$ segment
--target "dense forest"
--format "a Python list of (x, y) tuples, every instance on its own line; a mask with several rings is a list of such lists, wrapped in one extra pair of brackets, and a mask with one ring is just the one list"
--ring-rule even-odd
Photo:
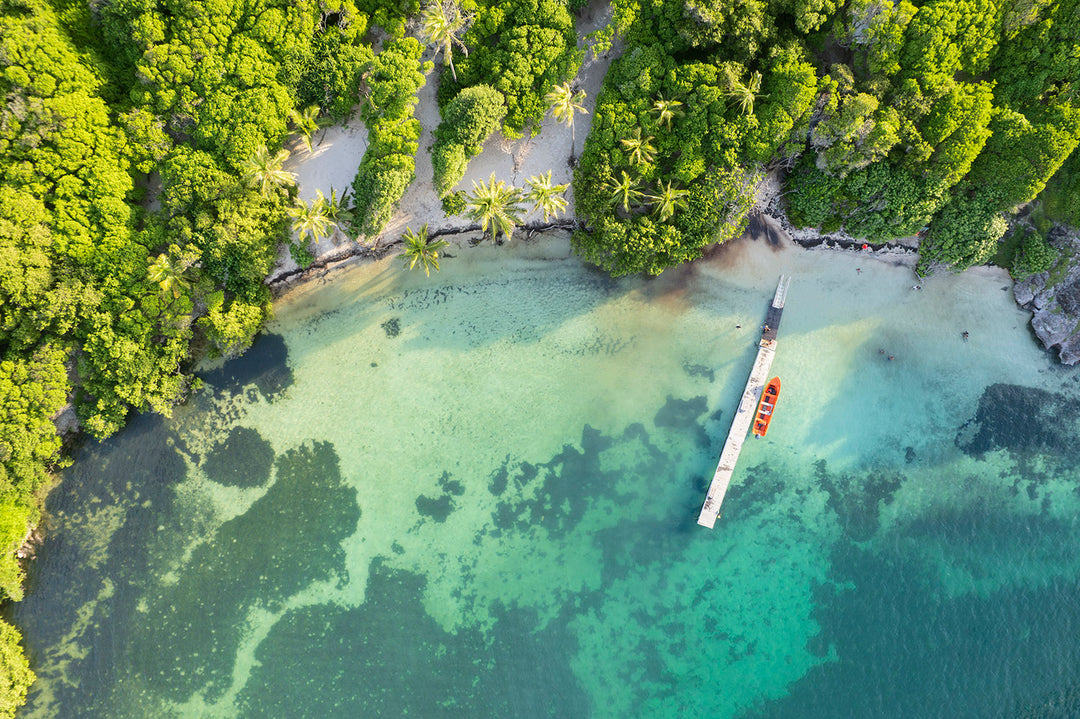
[[(656, 3), (615, 0), (616, 26), (626, 45), (607, 76), (587, 145), (575, 178), (578, 216), (586, 224), (574, 240), (581, 255), (615, 273), (653, 272), (698, 256), (704, 246), (740, 234), (757, 181), (769, 170), (784, 170), (788, 214), (793, 223), (846, 232), (873, 242), (920, 234), (920, 271), (965, 267), (990, 260), (1007, 228), (1006, 213), (1036, 197), (1074, 150), (1080, 138), (1080, 2), (989, 2), (982, 0), (940, 0), (921, 3), (858, 0), (842, 4), (829, 0), (746, 2), (727, 0)], [(1076, 171), (1067, 165), (1046, 204), (1061, 220), (1076, 220)]]
[[(168, 413), (193, 384), (187, 368), (198, 355), (235, 355), (246, 348), (272, 310), (265, 280), (283, 246), (303, 265), (311, 260), (308, 243), (335, 226), (369, 239), (381, 233), (414, 178), (420, 128), (414, 114), (417, 91), (436, 81), (442, 120), (431, 148), (435, 185), (448, 213), (461, 214), (467, 202), (456, 186), (490, 134), (534, 134), (547, 111), (570, 123), (581, 107), (573, 79), (590, 52), (617, 54), (602, 87), (573, 183), (579, 227), (572, 241), (580, 256), (613, 274), (650, 273), (699, 257), (705, 246), (740, 235), (762, 178), (779, 172), (791, 222), (878, 241), (919, 235), (922, 272), (961, 268), (995, 259), (1019, 273), (1038, 271), (1055, 251), (1043, 239), (1050, 222), (1080, 223), (1080, 0), (898, 0), (612, 0), (612, 25), (583, 39), (574, 26), (580, 0), (462, 1), (354, 0), (0, 0), (0, 403), (0, 594), (19, 600), (23, 578), (15, 553), (34, 523), (62, 448), (53, 419), (70, 405), (87, 433), (100, 439), (118, 430), (131, 410)], [(301, 202), (284, 163), (295, 144), (354, 114), (368, 127), (369, 144), (349, 193)], [(12, 716), (33, 678), (13, 627), (0, 621), (0, 716)], [(1003, 241), (1019, 207), (1038, 220), (1015, 242)]]

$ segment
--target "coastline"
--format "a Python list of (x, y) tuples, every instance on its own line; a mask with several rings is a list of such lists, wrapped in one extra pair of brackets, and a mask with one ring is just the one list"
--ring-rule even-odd
[[(844, 233), (821, 233), (817, 228), (796, 228), (791, 224), (776, 196), (767, 203), (757, 202), (749, 214), (747, 226), (742, 235), (725, 242), (707, 246), (706, 252), (719, 246), (761, 237), (772, 244), (787, 241), (807, 251), (859, 252), (879, 261), (901, 264), (914, 268), (918, 258), (917, 239), (910, 241), (901, 240), (878, 244), (870, 244)], [(349, 239), (320, 255), (306, 268), (281, 262), (265, 281), (276, 300), (305, 283), (323, 279), (331, 272), (351, 266), (358, 262), (381, 260), (396, 253), (402, 243), (400, 238), (387, 242), (381, 242), (389, 233), (385, 232), (371, 244)], [(453, 225), (430, 230), (429, 238), (447, 240), (458, 249), (469, 249), (487, 240), (478, 223)], [(554, 232), (568, 233), (582, 226), (575, 216), (549, 222), (531, 221), (515, 228), (512, 239), (505, 242), (529, 241), (536, 236)]]
[[(585, 687), (597, 697), (634, 658), (606, 652), (609, 637), (653, 635), (648, 613), (627, 628), (621, 618), (690, 593), (669, 577), (701, 577), (716, 542), (686, 541), (681, 517), (700, 497), (694, 478), (716, 466), (710, 451), (729, 418), (775, 272), (797, 271), (775, 369), (791, 382), (784, 414), (753, 451), (775, 463), (749, 472), (739, 512), (725, 512), (726, 540), (755, 550), (732, 564), (740, 593), (712, 584), (703, 607), (671, 618), (692, 628), (706, 615), (743, 623), (744, 596), (765, 596), (773, 607), (808, 606), (821, 571), (807, 569), (807, 557), (827, 558), (842, 526), (864, 541), (874, 526), (858, 522), (863, 506), (879, 507), (882, 538), (894, 537), (895, 517), (937, 516), (925, 490), (960, 502), (974, 492), (948, 491), (970, 466), (993, 479), (998, 466), (973, 460), (956, 466), (950, 412), (973, 413), (984, 386), (1001, 381), (1044, 387), (1057, 380), (1021, 331), (1011, 301), (985, 273), (948, 277), (918, 293), (910, 291), (909, 270), (856, 255), (813, 253), (744, 237), (656, 279), (628, 277), (614, 282), (570, 255), (567, 241), (521, 232), (507, 245), (454, 250), (437, 276), (403, 271), (400, 260), (363, 262), (285, 299), (269, 331), (288, 354), (259, 345), (245, 361), (280, 379), (286, 361), (289, 385), (269, 383), (274, 400), (256, 394), (245, 372), (210, 403), (193, 399), (172, 424), (135, 420), (129, 433), (101, 449), (88, 445), (57, 495), (37, 573), (49, 580), (21, 612), (44, 669), (35, 717), (101, 697), (122, 713), (127, 699), (144, 707), (163, 692), (128, 696), (112, 677), (140, 675), (144, 647), (166, 646), (151, 666), (217, 667), (201, 631), (188, 642), (182, 628), (206, 606), (222, 607), (208, 628), (251, 625), (250, 642), (224, 637), (223, 702), (202, 712), (225, 716), (230, 698), (282, 684), (288, 666), (277, 640), (299, 618), (325, 604), (415, 612), (387, 640), (410, 649), (480, 626), (513, 639), (534, 624), (498, 624), (496, 602), (529, 601), (544, 618), (579, 595), (606, 602), (600, 620), (588, 603), (569, 634), (541, 635), (549, 648), (565, 646), (575, 667), (622, 663)], [(296, 537), (280, 516), (316, 517), (307, 525), (318, 539), (271, 568), (270, 581), (295, 574), (291, 567), (342, 567), (350, 582), (301, 583), (288, 616), (260, 610), (267, 571), (260, 562), (226, 563), (237, 523), (262, 546), (289, 548)], [(316, 449), (337, 454), (337, 462), (302, 464), (295, 474), (264, 474), (240, 439), (257, 435), (276, 457), (305, 458)], [(561, 484), (588, 510), (578, 530), (550, 531), (554, 500), (533, 517), (533, 495), (544, 502)], [(601, 584), (621, 562), (623, 533), (610, 527), (629, 527), (652, 569)], [(334, 624), (329, 635), (297, 633), (309, 656), (327, 656), (337, 636), (357, 636), (366, 622)], [(389, 563), (427, 578), (413, 601), (383, 592)], [(95, 673), (97, 656), (57, 663), (107, 641), (130, 648), (113, 674)], [(493, 531), (497, 506), (511, 500), (524, 521), (516, 537)], [(81, 541), (107, 558), (63, 575), (61, 550), (89, 560)], [(880, 503), (879, 477), (910, 476), (893, 503)], [(132, 574), (128, 547), (149, 545), (150, 573)], [(829, 490), (868, 498), (839, 515), (828, 503)], [(355, 489), (362, 525), (335, 511), (352, 505), (351, 492), (328, 495), (326, 485)], [(508, 484), (502, 496), (489, 492), (490, 477), (506, 464)], [(234, 487), (226, 480), (247, 470), (261, 478), (259, 487)], [(208, 507), (220, 511), (200, 525), (199, 549), (181, 555)], [(823, 458), (835, 487), (820, 489), (814, 463)], [(517, 476), (535, 465), (539, 476), (519, 494)], [(703, 638), (721, 659), (705, 662), (724, 672), (727, 649)], [(89, 523), (80, 520), (85, 506), (107, 508)], [(802, 646), (803, 630), (772, 647)], [(61, 669), (87, 688), (67, 690)], [(583, 636), (580, 654), (560, 637)], [(844, 403), (854, 382), (861, 386), (857, 403)], [(948, 386), (947, 403), (931, 392), (940, 382)], [(450, 507), (449, 515), (432, 514), (435, 500)], [(597, 538), (610, 543), (611, 552), (593, 552)], [(49, 643), (43, 628), (72, 642)], [(190, 461), (158, 460), (175, 454), (175, 445)], [(879, 346), (897, 355), (892, 363), (877, 354)], [(1016, 503), (1037, 505), (1021, 488)], [(961, 343), (959, 330), (972, 329), (972, 342)], [(791, 511), (809, 519), (792, 526)], [(771, 488), (788, 487), (774, 501)]]
[[(463, 224), (465, 217), (443, 215), (431, 183), (430, 143), (440, 119), (433, 74), (420, 92), (417, 114), (424, 130), (417, 158), (416, 177), (384, 232), (369, 244), (337, 234), (329, 239), (331, 246), (304, 269), (291, 260), (287, 247), (281, 247), (278, 263), (264, 281), (276, 302), (295, 289), (317, 281), (330, 281), (334, 272), (361, 263), (385, 259), (400, 251), (402, 231), (407, 227), (417, 228), (426, 221), (431, 223), (430, 238), (450, 241), (454, 250), (464, 251), (485, 241), (478, 223)], [(580, 117), (575, 140), (569, 129), (546, 115), (540, 135), (509, 141), (497, 133), (488, 139), (483, 152), (471, 160), (460, 187), (494, 173), (518, 184), (531, 173), (554, 169), (556, 182), (571, 182), (573, 170), (568, 157), (580, 154), (589, 133), (597, 96), (609, 65), (622, 49), (617, 43), (614, 49), (586, 60), (576, 81), (586, 92), (585, 106), (590, 112)], [(918, 259), (918, 237), (906, 238), (874, 245), (842, 232), (823, 232), (817, 228), (795, 228), (786, 216), (779, 171), (773, 170), (762, 180), (743, 235), (721, 244), (726, 245), (761, 238), (772, 244), (788, 242), (807, 251), (858, 252), (871, 259), (914, 269)], [(296, 152), (287, 166), (300, 174), (299, 197), (310, 199), (316, 189), (347, 188), (367, 145), (367, 129), (356, 119), (345, 124), (321, 130), (313, 152)], [(531, 212), (507, 242), (515, 243), (552, 233), (569, 233), (581, 225), (573, 213), (573, 187), (567, 192), (569, 218), (553, 222), (542, 222)], [(83, 440), (83, 431), (69, 404), (54, 419), (67, 452)], [(596, 0), (588, 6), (581, 28), (583, 34), (604, 27), (611, 19), (611, 10)], [(41, 524), (31, 528), (18, 555), (32, 556)], [(1022, 302), (1018, 295), (1016, 304), (1028, 311), (1038, 310), (1036, 301)], [(1064, 365), (1080, 361), (1080, 354), (1066, 362), (1063, 351), (1058, 358)], [(1051, 355), (1057, 345), (1042, 342)], [(425, 55), (428, 60), (435, 54), (429, 50)], [(1032, 331), (1037, 339), (1042, 339), (1037, 330)], [(197, 365), (199, 357), (188, 360)]]
[[(353, 240), (317, 257), (308, 267), (278, 267), (265, 280), (276, 300), (293, 289), (308, 282), (324, 278), (332, 271), (350, 266), (360, 261), (375, 261), (385, 258), (395, 252), (402, 244), (400, 238), (391, 242), (367, 244)], [(487, 239), (479, 224), (474, 223), (470, 225), (446, 227), (429, 232), (428, 238), (445, 240), (460, 248), (475, 247)], [(523, 232), (526, 241), (539, 234), (555, 232), (571, 232), (579, 226), (575, 218), (560, 221), (527, 223), (514, 229), (514, 238), (505, 242), (515, 242)]]

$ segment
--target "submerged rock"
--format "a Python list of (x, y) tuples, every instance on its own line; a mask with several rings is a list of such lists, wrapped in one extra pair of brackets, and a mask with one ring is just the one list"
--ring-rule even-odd
[(1031, 322), (1032, 330), (1047, 349), (1057, 351), (1061, 362), (1066, 365), (1073, 365), (1080, 361), (1080, 267), (1080, 233), (1075, 229), (1059, 226), (1051, 230), (1047, 237), (1048, 241), (1060, 251), (1060, 258), (1048, 272), (1037, 273), (1017, 282), (1014, 287), (1014, 297), (1020, 306), (1034, 313)]

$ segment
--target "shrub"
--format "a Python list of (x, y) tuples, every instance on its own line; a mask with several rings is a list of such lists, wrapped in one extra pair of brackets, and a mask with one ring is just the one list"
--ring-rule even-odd
[(461, 144), (468, 158), (474, 157), (482, 151), (485, 140), (496, 128), (506, 113), (504, 98), (500, 92), (489, 85), (476, 85), (462, 90), (441, 110), (442, 122), (436, 132), (436, 139), (443, 142)]
[(456, 60), (458, 82), (444, 76), (440, 80), (439, 95), (440, 107), (446, 107), (463, 88), (489, 83), (504, 96), (507, 110), (502, 129), (506, 137), (519, 138), (526, 128), (535, 133), (539, 128), (539, 122), (548, 108), (545, 98), (554, 86), (574, 76), (581, 64), (583, 53), (577, 46), (578, 39), (573, 20), (565, 0), (512, 0), (483, 6), (463, 38), (470, 51), (468, 56)]
[(415, 160), (412, 156), (400, 154), (392, 154), (380, 157), (370, 157), (366, 154), (352, 186), (357, 209), (354, 230), (368, 237), (376, 237), (392, 217), (401, 198), (415, 177)]
[(469, 159), (481, 153), (485, 141), (496, 128), (506, 113), (503, 95), (489, 85), (476, 85), (462, 90), (442, 110), (442, 121), (436, 131), (432, 155), (435, 189), (440, 197), (444, 196), (463, 178)]
[(463, 177), (467, 167), (468, 160), (465, 155), (463, 146), (456, 143), (436, 143), (432, 148), (433, 182), (437, 195), (445, 199), (450, 195), (452, 189)]
[(1048, 271), (1053, 267), (1059, 256), (1059, 251), (1048, 243), (1042, 233), (1030, 230), (1025, 233), (1018, 252), (1012, 261), (1011, 273), (1014, 277), (1019, 278), (1029, 275)]
[(340, 122), (348, 119), (359, 100), (358, 90), (363, 72), (374, 56), (363, 40), (367, 27), (365, 16), (352, 9), (349, 3), (343, 3), (335, 13), (336, 21), (331, 25), (318, 27), (310, 43), (296, 48), (286, 64), (283, 74), (283, 81), (294, 89), (296, 107), (320, 106), (332, 119)]
[(467, 208), (467, 193), (464, 191), (456, 191), (448, 194), (442, 198), (442, 209), (446, 215), (460, 215), (464, 213)]
[(223, 303), (211, 308), (205, 317), (199, 318), (198, 325), (205, 333), (211, 347), (211, 355), (231, 358), (243, 353), (251, 344), (254, 337), (270, 314), (270, 305), (256, 305), (234, 300), (227, 304)]
[(418, 90), (425, 84), (424, 72), (432, 67), (419, 62), (423, 48), (414, 37), (389, 41), (372, 63), (369, 75), (369, 92), (361, 113), (368, 127), (369, 144), (352, 185), (355, 206), (353, 230), (369, 237), (376, 237), (393, 215), (402, 197), (415, 177), (415, 160), (421, 128), (414, 116)]
[(788, 180), (786, 197), (789, 220), (797, 227), (820, 227), (829, 219), (835, 216), (834, 203), (843, 186), (843, 181), (830, 176), (817, 168), (812, 159), (808, 156), (803, 158)]
[(28, 689), (35, 679), (20, 643), (20, 635), (14, 627), (5, 621), (0, 620), (0, 719), (14, 719), (18, 709), (24, 703)]
[(960, 195), (947, 204), (931, 223), (929, 232), (920, 247), (920, 265), (924, 270), (932, 263), (946, 265), (958, 270), (988, 261), (993, 255), (998, 242), (1007, 229), (1007, 222), (995, 203), (977, 195)]

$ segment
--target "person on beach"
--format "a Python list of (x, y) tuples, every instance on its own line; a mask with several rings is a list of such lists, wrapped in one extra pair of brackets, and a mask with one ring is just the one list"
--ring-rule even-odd
[(962, 340), (966, 343), (968, 340), (969, 336), (969, 332), (965, 330), (965, 331), (962, 332)]

